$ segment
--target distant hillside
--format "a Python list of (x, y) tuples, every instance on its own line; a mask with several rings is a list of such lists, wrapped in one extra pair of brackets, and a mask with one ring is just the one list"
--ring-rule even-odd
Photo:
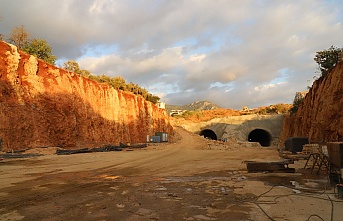
[(219, 107), (219, 106), (207, 101), (197, 101), (190, 104), (181, 106), (173, 105), (166, 105), (166, 109), (168, 114), (172, 116), (179, 121), (182, 119), (191, 122), (202, 122), (210, 120), (215, 118), (219, 118), (231, 116), (250, 115), (266, 115), (281, 114), (285, 114), (289, 112), (289, 109), (293, 106), (290, 104), (280, 104), (282, 103), (251, 109), (247, 108), (242, 110), (236, 110), (224, 108)]
[(221, 108), (221, 107), (208, 101), (195, 101), (197, 102), (193, 102), (193, 103), (181, 106), (175, 105), (166, 105), (166, 110), (168, 114), (172, 111), (170, 110), (216, 110)]

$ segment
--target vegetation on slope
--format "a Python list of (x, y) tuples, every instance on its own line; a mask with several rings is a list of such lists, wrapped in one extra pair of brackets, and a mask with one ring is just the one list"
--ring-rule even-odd
[[(13, 28), (9, 41), (9, 42), (17, 46), (18, 49), (23, 51), (40, 59), (50, 64), (55, 65), (57, 58), (56, 56), (52, 54), (52, 49), (45, 39), (37, 39), (35, 38), (32, 40), (29, 39), (30, 34), (26, 31), (23, 25), (22, 26)], [(148, 92), (145, 88), (141, 88), (138, 84), (126, 83), (125, 79), (119, 76), (113, 77), (112, 78), (103, 74), (99, 76), (91, 74), (88, 70), (80, 70), (79, 65), (76, 61), (70, 60), (64, 63), (64, 68), (68, 71), (73, 72), (98, 82), (107, 84), (118, 90), (128, 91), (141, 96), (146, 100), (155, 104), (161, 99), (157, 96), (155, 96)]]
[(23, 25), (22, 26), (13, 28), (9, 41), (9, 42), (17, 46), (18, 49), (23, 51), (40, 59), (41, 59), (47, 63), (54, 65), (57, 59), (57, 57), (56, 56), (52, 54), (52, 49), (50, 45), (48, 44), (46, 40), (42, 39), (37, 39), (35, 38), (31, 40), (29, 38), (30, 34), (26, 31)]
[[(249, 109), (243, 108), (245, 110), (236, 110), (220, 108), (209, 110), (200, 109), (186, 110), (179, 114), (172, 114), (172, 118), (173, 117), (179, 120), (185, 120), (191, 122), (202, 122), (211, 120), (217, 118), (227, 117), (232, 116), (249, 115), (253, 114), (262, 115), (285, 114), (289, 112), (289, 109), (293, 106), (290, 104), (276, 104), (274, 105), (266, 106), (253, 109)], [(197, 101), (196, 103), (206, 102), (208, 106), (210, 102), (204, 101)], [(212, 103), (213, 107), (218, 107), (218, 106)], [(183, 105), (188, 108), (190, 105)], [(171, 106), (174, 107), (183, 107), (183, 106)]]
[(278, 104), (272, 105), (265, 107), (260, 107), (258, 108), (256, 113), (262, 115), (282, 114), (284, 114), (288, 113), (292, 106), (293, 105), (288, 104), (284, 104), (280, 103)]
[(111, 86), (116, 89), (126, 91), (128, 91), (141, 96), (146, 100), (155, 104), (161, 99), (157, 96), (155, 96), (150, 93), (145, 88), (141, 88), (138, 84), (133, 84), (132, 82), (128, 83), (127, 84), (124, 78), (120, 76), (110, 77), (103, 74), (99, 76), (91, 74), (88, 70), (84, 70), (80, 69), (79, 65), (76, 61), (70, 60), (66, 62), (65, 61), (63, 68), (69, 71), (83, 76), (98, 82), (101, 83), (105, 83)]
[(316, 52), (315, 58), (314, 59), (318, 65), (318, 69), (319, 69), (321, 73), (321, 77), (326, 77), (329, 72), (341, 61), (343, 60), (343, 48), (338, 48), (334, 46), (329, 47), (331, 48), (322, 51)]
[(191, 122), (202, 122), (211, 120), (215, 118), (218, 118), (230, 116), (239, 116), (241, 115), (239, 111), (235, 110), (220, 108), (222, 109), (210, 110), (198, 110), (186, 111), (179, 115), (173, 115), (174, 117), (179, 119), (181, 118)]
[[(338, 48), (334, 46), (332, 46), (328, 49), (316, 52), (316, 54), (314, 58), (314, 60), (318, 65), (318, 70), (320, 71), (320, 75), (319, 79), (315, 76), (314, 78), (318, 80), (326, 77), (329, 73), (337, 64), (343, 60), (343, 48)], [(296, 96), (293, 102), (292, 108), (290, 108), (289, 112), (291, 115), (296, 113), (303, 100), (305, 96)], [(312, 87), (308, 87), (309, 90)]]

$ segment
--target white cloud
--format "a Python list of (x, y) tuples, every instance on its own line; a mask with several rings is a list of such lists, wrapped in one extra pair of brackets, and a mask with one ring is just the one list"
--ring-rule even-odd
[(328, 48), (332, 45), (342, 47), (343, 28), (341, 22), (343, 18), (343, 0), (322, 1), (318, 0), (288, 1), (277, 0), (273, 1), (264, 0), (260, 1), (247, 0), (241, 1), (213, 0), (146, 0), (138, 1), (116, 0), (10, 0), (0, 0), (0, 14), (2, 18), (0, 25), (1, 34), (8, 35), (13, 27), (24, 25), (32, 36), (46, 39), (57, 56), (66, 60), (71, 59), (77, 60), (82, 68), (87, 69), (96, 74), (121, 75), (129, 82), (137, 83), (160, 95), (169, 103), (178, 104), (190, 103), (196, 100), (209, 100), (224, 107), (239, 108), (246, 106), (266, 105), (281, 102), (291, 102), (296, 91), (305, 90), (309, 80), (315, 75), (316, 65), (313, 59), (315, 52)]
[(191, 62), (195, 62), (196, 61), (197, 62), (201, 62), (205, 57), (206, 59), (206, 55), (204, 54), (198, 55), (200, 54), (193, 54), (195, 55), (191, 55), (189, 59)]
[(268, 90), (272, 88), (275, 88), (275, 84), (269, 84), (267, 85), (257, 86), (253, 89), (256, 91), (264, 91)]

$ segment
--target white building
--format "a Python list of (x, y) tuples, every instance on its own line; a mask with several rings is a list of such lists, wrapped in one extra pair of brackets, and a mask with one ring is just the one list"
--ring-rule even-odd
[(159, 102), (156, 104), (159, 108), (164, 109), (166, 108), (166, 103), (164, 102)]

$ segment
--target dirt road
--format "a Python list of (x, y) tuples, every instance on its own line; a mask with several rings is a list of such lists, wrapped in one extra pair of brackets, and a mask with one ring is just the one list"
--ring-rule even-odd
[[(327, 181), (307, 179), (299, 173), (291, 174), (259, 173), (248, 175), (244, 161), (272, 161), (280, 159), (275, 148), (239, 148), (228, 150), (208, 149), (208, 141), (196, 135), (191, 134), (180, 128), (175, 128), (181, 138), (175, 143), (155, 146), (129, 151), (67, 155), (49, 155), (33, 158), (4, 160), (0, 162), (0, 220), (125, 220), (129, 221), (142, 220), (312, 220), (341, 220), (343, 207), (343, 203), (335, 198), (332, 189), (322, 193)], [(303, 167), (303, 162), (296, 162), (295, 168)], [(296, 181), (297, 186), (291, 185), (291, 181)], [(307, 193), (316, 189), (319, 193)]]

